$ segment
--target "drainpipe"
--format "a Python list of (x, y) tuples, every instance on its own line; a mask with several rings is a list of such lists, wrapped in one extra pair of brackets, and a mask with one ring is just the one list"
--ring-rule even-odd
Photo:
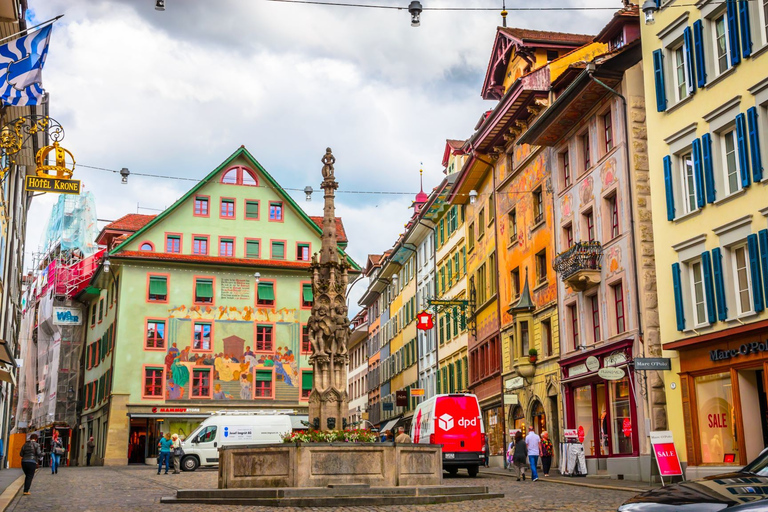
[[(634, 204), (631, 181), (628, 185), (628, 196), (630, 207), (630, 237), (636, 274), (635, 291), (636, 311), (638, 330), (638, 336), (641, 343), (644, 343), (642, 317), (640, 311), (639, 270), (639, 256), (636, 250), (635, 219), (633, 208)], [(625, 133), (625, 156), (627, 164), (627, 170), (631, 173), (631, 165), (629, 145), (629, 134), (628, 111), (627, 100), (623, 95), (594, 76), (595, 66), (594, 62), (588, 62), (586, 69), (590, 79), (607, 90), (612, 94), (619, 97), (622, 101), (623, 109), (623, 121)], [(645, 392), (645, 401), (646, 413), (650, 416), (652, 413), (650, 406), (650, 399), (647, 387), (647, 377), (643, 385)]]

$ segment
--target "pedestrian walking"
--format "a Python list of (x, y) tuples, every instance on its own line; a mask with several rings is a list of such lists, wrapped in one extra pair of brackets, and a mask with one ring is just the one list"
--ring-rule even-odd
[(506, 468), (511, 471), (514, 469), (513, 461), (514, 449), (514, 438), (513, 436), (510, 442), (509, 441), (508, 447), (506, 451)]
[(517, 471), (517, 481), (521, 480), (525, 481), (525, 468), (527, 461), (527, 447), (523, 437), (522, 432), (518, 430), (515, 434), (513, 450), (513, 464)]
[(543, 431), (541, 435), (541, 444), (540, 449), (541, 453), (542, 469), (545, 477), (548, 477), (551, 466), (554, 449), (553, 445), (549, 438), (548, 431)]
[(91, 466), (91, 459), (95, 449), (95, 445), (94, 438), (95, 437), (91, 436), (88, 441), (86, 445), (86, 454), (87, 466)]
[(175, 474), (179, 474), (180, 460), (183, 453), (181, 443), (178, 434), (174, 433), (171, 437), (172, 443), (172, 449), (171, 453), (173, 472)]
[(158, 443), (159, 452), (158, 461), (158, 469), (157, 474), (160, 475), (163, 464), (165, 464), (165, 474), (168, 474), (170, 461), (170, 456), (173, 442), (172, 444), (170, 433), (166, 433), (165, 436), (161, 437)]
[(22, 467), (25, 477), (23, 492), (24, 495), (30, 495), (30, 488), (39, 462), (43, 456), (42, 451), (38, 442), (38, 434), (32, 434), (22, 447), (20, 453)]
[(398, 428), (398, 435), (395, 439), (395, 442), (399, 444), (407, 444), (412, 443), (412, 441), (410, 437), (405, 431), (404, 426), (403, 428), (402, 426)]
[(63, 443), (60, 438), (57, 430), (54, 429), (51, 444), (51, 451), (50, 455), (51, 459), (51, 468), (52, 474), (57, 474), (59, 466), (61, 461), (61, 457), (65, 454), (65, 449)]
[(538, 480), (537, 466), (540, 453), (540, 446), (541, 438), (536, 434), (532, 425), (529, 426), (529, 431), (525, 439), (525, 441), (527, 448), (527, 453), (531, 469), (532, 481), (534, 482)]

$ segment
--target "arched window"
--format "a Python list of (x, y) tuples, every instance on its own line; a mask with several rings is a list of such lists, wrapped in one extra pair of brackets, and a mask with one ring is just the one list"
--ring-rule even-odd
[(228, 169), (222, 176), (221, 183), (226, 184), (233, 184), (251, 186), (258, 186), (258, 179), (256, 173), (245, 167), (238, 166)]
[(154, 246), (149, 242), (145, 242), (143, 243), (142, 243), (139, 250), (142, 251), (150, 251), (150, 252), (154, 251)]

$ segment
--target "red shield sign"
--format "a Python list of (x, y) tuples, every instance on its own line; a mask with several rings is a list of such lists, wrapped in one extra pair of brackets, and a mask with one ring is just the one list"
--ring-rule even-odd
[(432, 314), (423, 311), (417, 315), (417, 329), (422, 330), (429, 330), (434, 327), (433, 318)]

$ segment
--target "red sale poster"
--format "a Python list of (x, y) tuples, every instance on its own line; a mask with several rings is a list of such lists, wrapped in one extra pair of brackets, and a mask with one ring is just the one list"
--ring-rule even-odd
[(682, 475), (682, 468), (675, 447), (671, 431), (661, 431), (657, 432), (651, 432), (651, 442), (661, 477), (670, 476), (678, 476)]

